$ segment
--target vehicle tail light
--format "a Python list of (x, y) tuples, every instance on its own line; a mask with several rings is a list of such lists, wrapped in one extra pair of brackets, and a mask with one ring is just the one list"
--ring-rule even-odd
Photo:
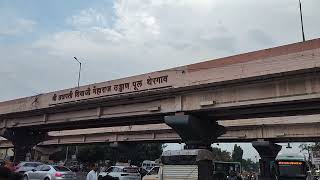
[(62, 175), (62, 173), (58, 172), (56, 172), (55, 175), (55, 177), (61, 177)]

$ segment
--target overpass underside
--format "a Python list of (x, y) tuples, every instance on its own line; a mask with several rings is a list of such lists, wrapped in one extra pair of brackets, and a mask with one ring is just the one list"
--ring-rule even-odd
[[(217, 138), (216, 142), (224, 143), (233, 142), (245, 142), (250, 143), (259, 140), (271, 141), (275, 143), (294, 142), (311, 142), (320, 141), (320, 115), (309, 115), (305, 116), (299, 116), (264, 118), (219, 121), (219, 124), (226, 128), (226, 133)], [(165, 143), (182, 143), (180, 136), (171, 128), (165, 124), (151, 124), (147, 125), (139, 125), (115, 127), (71, 130), (49, 132), (50, 138), (47, 140), (38, 144), (37, 146), (76, 145), (98, 143), (127, 143), (131, 142), (140, 143), (154, 142)], [(0, 148), (12, 148), (13, 144), (9, 141), (5, 139), (0, 139)]]

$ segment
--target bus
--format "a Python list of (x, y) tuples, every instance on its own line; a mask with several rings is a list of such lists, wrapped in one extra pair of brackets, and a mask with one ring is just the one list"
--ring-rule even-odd
[(214, 173), (216, 175), (220, 175), (225, 177), (229, 176), (231, 171), (235, 171), (238, 174), (242, 173), (241, 164), (240, 162), (229, 162), (217, 161), (213, 161)]
[(306, 161), (304, 156), (300, 154), (279, 154), (276, 159), (275, 162), (275, 175), (276, 173), (277, 180), (284, 180), (291, 179), (300, 180), (304, 180), (308, 179), (310, 175), (308, 172), (309, 169), (307, 161)]

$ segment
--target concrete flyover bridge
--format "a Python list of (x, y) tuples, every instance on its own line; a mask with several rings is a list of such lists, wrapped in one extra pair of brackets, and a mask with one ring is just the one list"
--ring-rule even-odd
[[(165, 123), (178, 133), (182, 140), (187, 144), (187, 148), (206, 148), (220, 136), (226, 132), (225, 128), (217, 123), (218, 120), (231, 120), (274, 117), (318, 114), (320, 109), (320, 78), (319, 74), (320, 60), (320, 39), (307, 41), (273, 48), (179, 67), (126, 78), (57, 91), (0, 103), (0, 135), (12, 142), (15, 147), (15, 156), (16, 160), (24, 159), (26, 152), (35, 145), (48, 139), (48, 132), (53, 131), (114, 126)], [(256, 149), (261, 149), (255, 144)], [(275, 148), (270, 143), (270, 148)], [(269, 144), (263, 143), (263, 147)]]
[[(226, 128), (226, 133), (217, 138), (217, 142), (225, 143), (230, 142), (252, 142), (260, 140), (271, 141), (275, 143), (292, 142), (309, 142), (320, 141), (320, 115), (309, 115), (307, 116), (301, 116), (279, 117), (265, 118), (251, 119), (218, 121), (218, 123)], [(51, 138), (36, 145), (39, 147), (44, 147), (48, 148), (57, 146), (89, 144), (96, 143), (103, 143), (124, 144), (128, 142), (149, 142), (172, 143), (181, 143), (182, 141), (180, 137), (172, 128), (165, 124), (150, 124), (146, 125), (140, 125), (126, 126), (110, 127), (86, 129), (70, 130), (48, 132)], [(13, 144), (9, 141), (3, 138), (0, 141), (0, 148), (13, 148)]]

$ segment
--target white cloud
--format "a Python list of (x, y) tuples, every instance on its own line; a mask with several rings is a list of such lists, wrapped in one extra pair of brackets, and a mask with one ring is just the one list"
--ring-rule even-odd
[(147, 70), (164, 68), (174, 65), (185, 64), (194, 60), (207, 58), (224, 54), (234, 51), (236, 40), (223, 24), (216, 21), (210, 24), (207, 17), (210, 12), (214, 10), (209, 8), (216, 4), (209, 1), (178, 1), (142, 1), (138, 0), (128, 1), (120, 0), (115, 2), (114, 7), (114, 17), (111, 18), (107, 15), (91, 8), (81, 11), (77, 14), (67, 18), (67, 22), (73, 26), (73, 29), (58, 32), (44, 39), (41, 39), (34, 43), (34, 47), (47, 49), (50, 54), (71, 56), (74, 54), (81, 54), (85, 56), (92, 55), (101, 59), (107, 58), (119, 61), (131, 59), (139, 64), (144, 63), (148, 60), (154, 62), (153, 66), (147, 68)]
[(68, 17), (66, 21), (70, 24), (77, 27), (86, 27), (99, 24), (99, 26), (104, 26), (107, 24), (107, 20), (105, 16), (94, 9), (92, 8), (88, 8), (90, 9), (85, 9), (79, 12), (79, 14)]
[(1, 23), (0, 30), (0, 36), (7, 36), (18, 35), (31, 32), (33, 31), (36, 24), (36, 22), (32, 20), (21, 18), (14, 18), (4, 17), (0, 17), (0, 25)]

